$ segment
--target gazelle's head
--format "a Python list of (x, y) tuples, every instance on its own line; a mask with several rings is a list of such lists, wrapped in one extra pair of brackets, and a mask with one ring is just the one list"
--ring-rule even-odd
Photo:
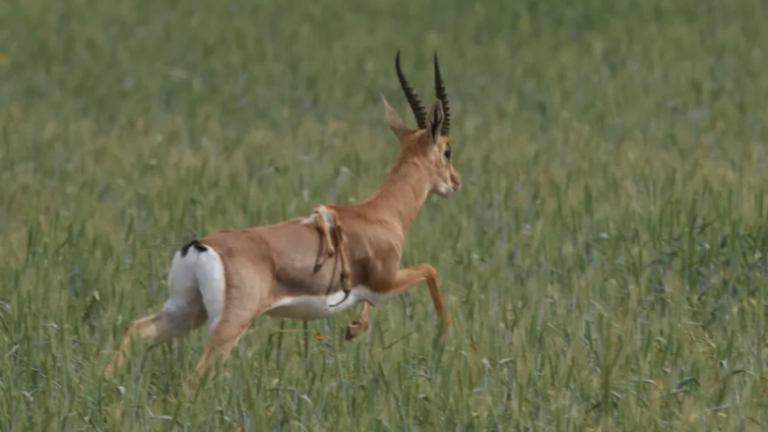
[(450, 111), (448, 98), (440, 71), (436, 52), (434, 58), (435, 87), (437, 99), (427, 112), (418, 95), (409, 84), (400, 67), (399, 50), (396, 56), (396, 71), (403, 90), (415, 117), (418, 128), (414, 129), (407, 126), (382, 95), (385, 111), (385, 118), (388, 124), (397, 137), (400, 143), (400, 155), (399, 160), (403, 163), (416, 163), (430, 178), (430, 192), (445, 198), (461, 188), (461, 176), (453, 166), (452, 161), (453, 156), (449, 138), (450, 124)]

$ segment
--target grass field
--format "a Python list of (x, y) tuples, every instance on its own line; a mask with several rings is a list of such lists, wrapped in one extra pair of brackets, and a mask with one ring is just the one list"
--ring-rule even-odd
[[(0, 11), (0, 431), (214, 431), (417, 431), (556, 430), (649, 431), (768, 430), (766, 323), (768, 292), (768, 26), (768, 6), (759, 0), (432, 1), (381, 0), (368, 2), (196, 1), (1, 0)], [(431, 262), (437, 269), (453, 325), (450, 339), (442, 345), (425, 283), (374, 311), (371, 333), (354, 342), (343, 342), (343, 330), (360, 308), (335, 319), (308, 323), (261, 318), (252, 324), (219, 378), (193, 393), (189, 384), (204, 341), (204, 330), (150, 350), (136, 349), (125, 369), (108, 381), (101, 374), (131, 320), (159, 309), (166, 297), (165, 276), (174, 250), (187, 241), (217, 230), (250, 226), (306, 214), (317, 204), (362, 200), (377, 187), (397, 153), (397, 142), (383, 120), (381, 93), (414, 125), (394, 72), (394, 55), (401, 48), (404, 69), (427, 103), (433, 101), (431, 55), (437, 48), (452, 103), (455, 162), (465, 186), (452, 200), (429, 199), (408, 235), (403, 265)]]

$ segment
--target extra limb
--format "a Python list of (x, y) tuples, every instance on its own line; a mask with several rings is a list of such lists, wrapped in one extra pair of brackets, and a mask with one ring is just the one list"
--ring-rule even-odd
[[(313, 209), (311, 217), (307, 219), (303, 222), (305, 225), (312, 224), (317, 228), (321, 236), (320, 249), (313, 271), (316, 273), (320, 270), (327, 259), (335, 256), (335, 249), (333, 243), (330, 229), (323, 214), (323, 211), (327, 211), (324, 206), (321, 206)], [(335, 219), (333, 222), (336, 223)]]
[(345, 294), (342, 300), (336, 305), (343, 303), (349, 295), (351, 291), (351, 280), (350, 273), (351, 273), (349, 261), (347, 253), (346, 242), (346, 238), (344, 234), (344, 231), (338, 219), (338, 214), (334, 211), (331, 212), (334, 224), (334, 236), (338, 249), (342, 268), (341, 269), (340, 281)]
[(350, 268), (349, 259), (347, 253), (346, 240), (338, 213), (334, 210), (324, 206), (319, 206), (312, 210), (312, 216), (303, 222), (305, 224), (314, 224), (321, 236), (321, 249), (316, 261), (313, 272), (317, 273), (328, 258), (334, 257), (337, 247), (341, 264), (341, 270), (340, 279), (345, 295), (341, 303), (346, 300), (351, 290)]
[[(443, 329), (443, 338), (447, 338), (449, 332), (450, 320), (446, 312), (443, 296), (439, 288), (437, 277), (437, 271), (429, 264), (424, 263), (408, 268), (399, 270), (397, 274), (394, 282), (386, 294), (393, 296), (403, 292), (420, 282), (426, 280), (429, 288), (435, 310), (438, 317), (442, 319)], [(359, 337), (367, 331), (369, 326), (371, 306), (366, 302), (360, 315), (355, 321), (347, 326), (345, 338), (349, 340)]]

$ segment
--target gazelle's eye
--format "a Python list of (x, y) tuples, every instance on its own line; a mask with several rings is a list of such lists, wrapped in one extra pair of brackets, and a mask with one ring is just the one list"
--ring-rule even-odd
[(450, 148), (449, 148), (444, 151), (444, 156), (446, 160), (450, 161), (451, 159), (452, 153)]

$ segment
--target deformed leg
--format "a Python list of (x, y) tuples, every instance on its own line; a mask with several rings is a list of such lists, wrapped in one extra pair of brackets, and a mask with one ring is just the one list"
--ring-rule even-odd
[(307, 223), (314, 223), (316, 226), (321, 236), (320, 249), (314, 268), (314, 272), (316, 273), (320, 270), (327, 259), (335, 256), (335, 250), (331, 235), (331, 231), (322, 212), (326, 208), (323, 206), (313, 209), (312, 216)]
[(336, 211), (325, 206), (319, 206), (312, 210), (312, 216), (303, 222), (305, 225), (314, 224), (317, 228), (321, 236), (321, 248), (314, 267), (314, 272), (317, 273), (328, 258), (334, 257), (337, 247), (342, 267), (340, 277), (340, 281), (345, 294), (344, 301), (351, 291), (350, 266), (348, 257), (345, 245), (346, 241), (343, 229)]
[(347, 253), (346, 240), (342, 227), (338, 221), (338, 215), (334, 212), (333, 212), (335, 228), (335, 236), (341, 262), (342, 268), (340, 279), (343, 289), (348, 294), (351, 290), (351, 278), (350, 273), (351, 273), (349, 261)]
[(334, 232), (342, 268), (340, 276), (340, 281), (345, 294), (342, 300), (336, 305), (343, 303), (349, 295), (351, 291), (351, 272), (346, 245), (346, 240), (343, 229), (338, 220), (338, 214), (332, 211), (332, 215), (335, 227)]

